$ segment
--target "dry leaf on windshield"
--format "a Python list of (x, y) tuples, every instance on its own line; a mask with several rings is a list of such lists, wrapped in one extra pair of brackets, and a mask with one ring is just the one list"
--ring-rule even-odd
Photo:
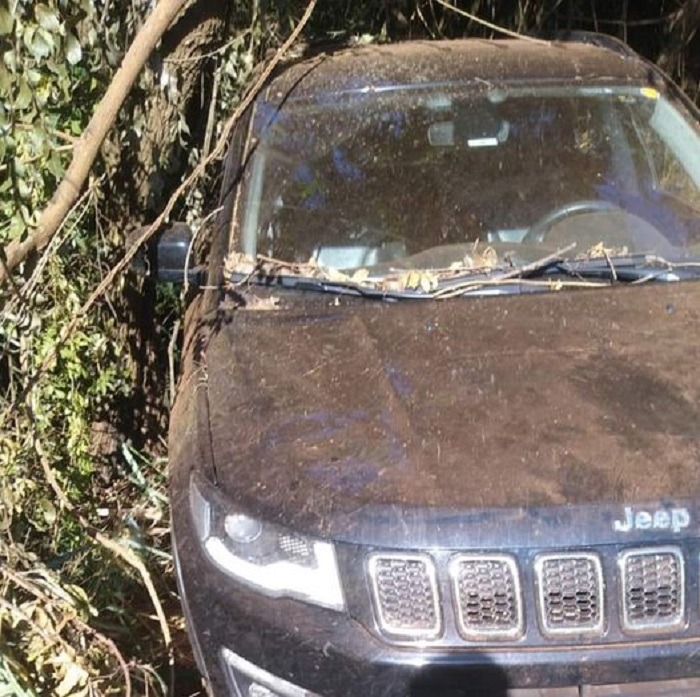
[(487, 247), (482, 251), (478, 250), (476, 243), (471, 253), (466, 255), (462, 262), (463, 267), (467, 269), (493, 269), (499, 265), (499, 259), (498, 254), (493, 247)]
[(607, 248), (602, 240), (585, 252), (583, 256), (589, 259), (600, 258), (612, 256), (626, 256), (629, 252), (627, 247), (616, 248), (612, 247)]
[(369, 271), (364, 268), (356, 270), (352, 276), (352, 281), (359, 284), (364, 283), (369, 277)]
[(322, 277), (332, 282), (345, 283), (351, 282), (352, 278), (348, 275), (344, 273), (333, 267), (318, 267)]
[[(479, 239), (473, 245), (471, 252), (465, 255), (460, 266), (464, 269), (492, 269), (497, 267), (500, 262), (498, 254), (492, 246), (485, 247), (482, 251), (479, 247)], [(451, 267), (453, 269), (454, 263)]]
[(402, 291), (407, 289), (414, 290), (421, 289), (425, 292), (428, 293), (437, 288), (438, 282), (438, 276), (434, 272), (422, 270), (411, 270), (400, 275), (396, 282), (398, 290)]
[(497, 267), (499, 264), (499, 259), (498, 254), (494, 248), (489, 246), (480, 254), (479, 259), (479, 266), (482, 268), (487, 268), (491, 269)]
[(224, 269), (227, 274), (236, 273), (247, 275), (252, 274), (256, 267), (256, 260), (249, 256), (238, 252), (231, 252), (226, 258), (224, 264)]

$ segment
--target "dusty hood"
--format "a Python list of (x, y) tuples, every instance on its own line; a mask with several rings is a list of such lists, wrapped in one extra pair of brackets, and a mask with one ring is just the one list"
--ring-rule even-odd
[(697, 497), (700, 487), (700, 283), (523, 296), (389, 304), (366, 302), (333, 308), (327, 295), (286, 310), (259, 312), (239, 309), (212, 337), (206, 353), (214, 457), (220, 486), (234, 499), (252, 501), (275, 517), (296, 516), (320, 521), (376, 504), (465, 509), (662, 500)]

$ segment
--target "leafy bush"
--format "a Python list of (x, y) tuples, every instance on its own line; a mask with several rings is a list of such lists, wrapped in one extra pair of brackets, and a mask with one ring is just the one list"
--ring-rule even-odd
[[(54, 242), (42, 255), (32, 258), (7, 290), (0, 319), (0, 345), (2, 349), (0, 419), (0, 545), (2, 596), (0, 603), (0, 694), (123, 694), (129, 672), (134, 686), (148, 684), (158, 692), (164, 688), (154, 668), (165, 658), (160, 626), (152, 620), (152, 605), (134, 601), (142, 597), (143, 568), (128, 561), (145, 562), (165, 603), (172, 596), (170, 559), (167, 549), (168, 514), (164, 488), (164, 461), (157, 458), (158, 447), (147, 460), (131, 450), (113, 424), (118, 422), (118, 404), (138, 389), (121, 286), (65, 342), (57, 346), (60, 331), (112, 264), (123, 243), (123, 232), (105, 220), (104, 178), (115, 169), (108, 158), (102, 162), (85, 195)], [(27, 234), (63, 174), (75, 140), (83, 131), (121, 56), (149, 8), (149, 2), (102, 3), (97, 0), (49, 0), (44, 4), (27, 0), (0, 0), (0, 176), (0, 243)], [(43, 365), (55, 353), (55, 366), (38, 377)], [(122, 556), (101, 542), (103, 538), (120, 546)]]

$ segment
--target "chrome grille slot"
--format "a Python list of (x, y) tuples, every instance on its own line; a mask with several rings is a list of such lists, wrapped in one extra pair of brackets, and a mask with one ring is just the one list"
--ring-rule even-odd
[(544, 634), (549, 636), (568, 635), (602, 635), (604, 623), (603, 581), (600, 560), (597, 555), (590, 553), (578, 553), (576, 554), (549, 554), (538, 557), (535, 564), (538, 586), (538, 596), (541, 626)]
[(458, 555), (450, 561), (450, 572), (460, 634), (466, 639), (476, 640), (485, 639), (515, 639), (523, 634), (523, 620), (519, 576), (515, 559), (505, 555)]
[(400, 554), (377, 554), (370, 557), (368, 567), (376, 616), (379, 627), (382, 632), (395, 638), (414, 639), (434, 639), (441, 633), (440, 603), (437, 585), (435, 566), (431, 556), (420, 554)]
[(682, 553), (678, 548), (662, 547), (631, 550), (624, 552), (619, 557), (621, 584), (622, 623), (625, 630), (631, 632), (648, 632), (678, 629), (684, 625), (685, 606), (684, 587), (684, 566)]

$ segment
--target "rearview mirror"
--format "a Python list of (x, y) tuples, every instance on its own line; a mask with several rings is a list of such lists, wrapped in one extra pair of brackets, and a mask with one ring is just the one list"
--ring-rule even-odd
[(428, 132), (428, 138), (431, 145), (435, 147), (445, 147), (466, 146), (471, 148), (495, 147), (507, 141), (510, 131), (510, 126), (509, 122), (498, 117), (492, 109), (481, 106), (473, 106), (456, 116), (454, 120), (435, 123), (430, 125)]

